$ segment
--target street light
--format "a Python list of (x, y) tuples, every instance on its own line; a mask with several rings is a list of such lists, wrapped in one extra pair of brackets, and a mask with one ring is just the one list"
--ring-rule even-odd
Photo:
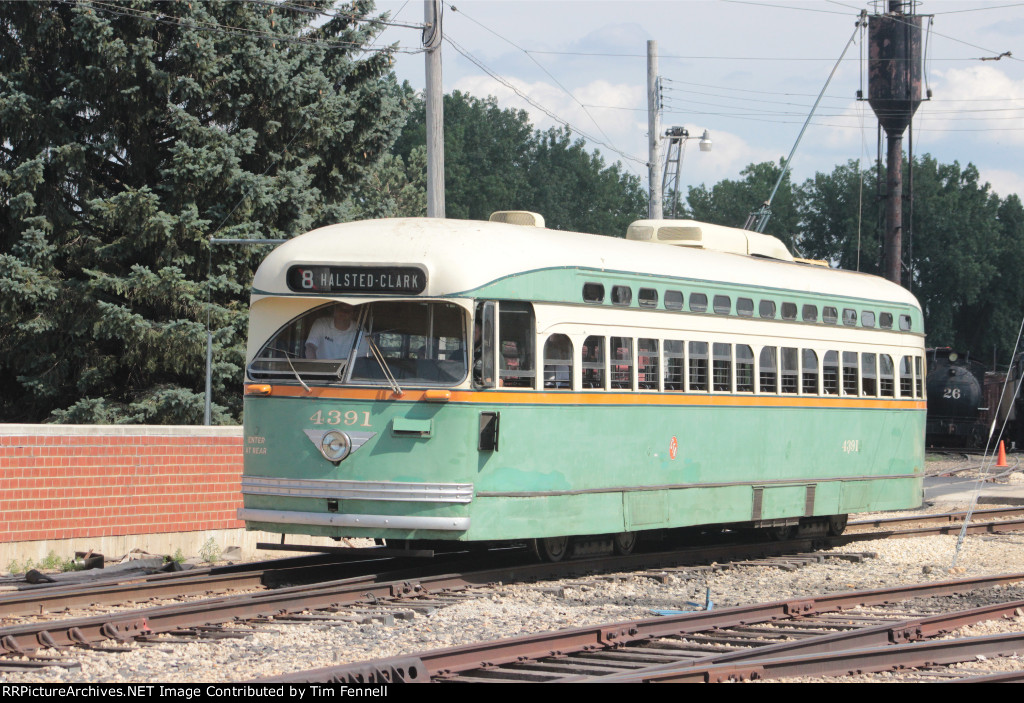
[[(678, 195), (678, 184), (686, 141), (697, 137), (691, 137), (686, 128), (675, 126), (667, 129), (664, 136), (668, 141), (664, 171), (662, 200), (669, 203), (669, 219), (675, 219), (679, 202)], [(705, 130), (699, 140), (699, 149), (703, 152), (708, 152), (712, 150), (712, 141), (708, 130)]]

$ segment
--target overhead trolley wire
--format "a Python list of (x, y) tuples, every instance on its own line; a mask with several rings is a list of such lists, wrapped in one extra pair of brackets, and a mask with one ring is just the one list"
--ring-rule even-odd
[(488, 32), (501, 39), (523, 53), (548, 76), (554, 81), (557, 86), (582, 108), (584, 112), (594, 125), (609, 143), (611, 139), (582, 102), (567, 88), (542, 64), (526, 50), (511, 40), (466, 14), (464, 11), (458, 11), (454, 5), (446, 3), (453, 12), (457, 12)]
[(554, 120), (564, 125), (587, 140), (597, 145), (604, 147), (623, 158), (629, 161), (646, 166), (648, 161), (632, 155), (615, 147), (608, 143), (591, 135), (575, 126), (546, 107), (542, 105), (515, 86), (511, 81), (499, 75), (487, 66), (449, 36), (445, 35), (444, 40), (450, 44), (457, 52), (504, 86), (531, 105), (546, 114)]

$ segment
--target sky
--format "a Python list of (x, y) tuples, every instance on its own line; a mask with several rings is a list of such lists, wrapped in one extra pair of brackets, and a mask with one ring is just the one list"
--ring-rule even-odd
[[(647, 185), (647, 41), (657, 41), (664, 100), (661, 127), (682, 126), (695, 138), (708, 129), (713, 145), (711, 152), (700, 152), (696, 138), (687, 142), (679, 180), (685, 186), (738, 178), (747, 164), (787, 157), (838, 59), (854, 36), (791, 162), (796, 183), (855, 159), (868, 169), (877, 155), (877, 122), (867, 102), (855, 99), (859, 88), (867, 94), (865, 50), (867, 35), (854, 31), (861, 8), (872, 14), (884, 8), (879, 3), (850, 0), (676, 0), (672, 1), (576, 0), (458, 0), (444, 3), (443, 89), (496, 97), (503, 108), (525, 109), (538, 128), (567, 124), (610, 162), (619, 161)], [(930, 154), (942, 163), (973, 163), (999, 196), (1024, 193), (1024, 3), (1004, 0), (924, 0), (915, 4), (927, 33), (925, 81), (934, 96), (917, 110), (913, 127), (914, 155)], [(417, 28), (390, 25), (375, 43), (400, 45), (394, 68), (399, 79), (422, 91), (426, 76)], [(377, 0), (378, 10), (389, 12), (395, 23), (422, 24), (424, 16), (423, 0)]]

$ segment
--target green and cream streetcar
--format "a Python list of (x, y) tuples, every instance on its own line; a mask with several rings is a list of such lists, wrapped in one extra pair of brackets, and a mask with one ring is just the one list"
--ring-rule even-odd
[(779, 240), (765, 235), (690, 221), (638, 221), (623, 239), (551, 230), (533, 213), (505, 212), (487, 222), (423, 219), (364, 221), (320, 228), (281, 245), (260, 265), (252, 289), (245, 405), (244, 507), (238, 513), (250, 529), (319, 536), (484, 542), (532, 540), (541, 556), (555, 561), (569, 552), (573, 540), (612, 544), (620, 553), (632, 550), (640, 531), (711, 524), (839, 533), (852, 512), (912, 508), (921, 503), (924, 460), (924, 335), (921, 309), (911, 293), (882, 279), (794, 259)]

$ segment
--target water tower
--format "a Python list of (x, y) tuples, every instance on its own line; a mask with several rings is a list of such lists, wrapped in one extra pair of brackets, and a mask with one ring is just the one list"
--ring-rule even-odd
[(912, 1), (888, 0), (888, 11), (884, 14), (872, 15), (869, 19), (869, 75), (869, 102), (887, 136), (887, 190), (885, 239), (883, 257), (883, 273), (888, 280), (901, 284), (902, 237), (902, 150), (903, 136), (922, 100), (922, 39), (921, 18), (914, 13)]

